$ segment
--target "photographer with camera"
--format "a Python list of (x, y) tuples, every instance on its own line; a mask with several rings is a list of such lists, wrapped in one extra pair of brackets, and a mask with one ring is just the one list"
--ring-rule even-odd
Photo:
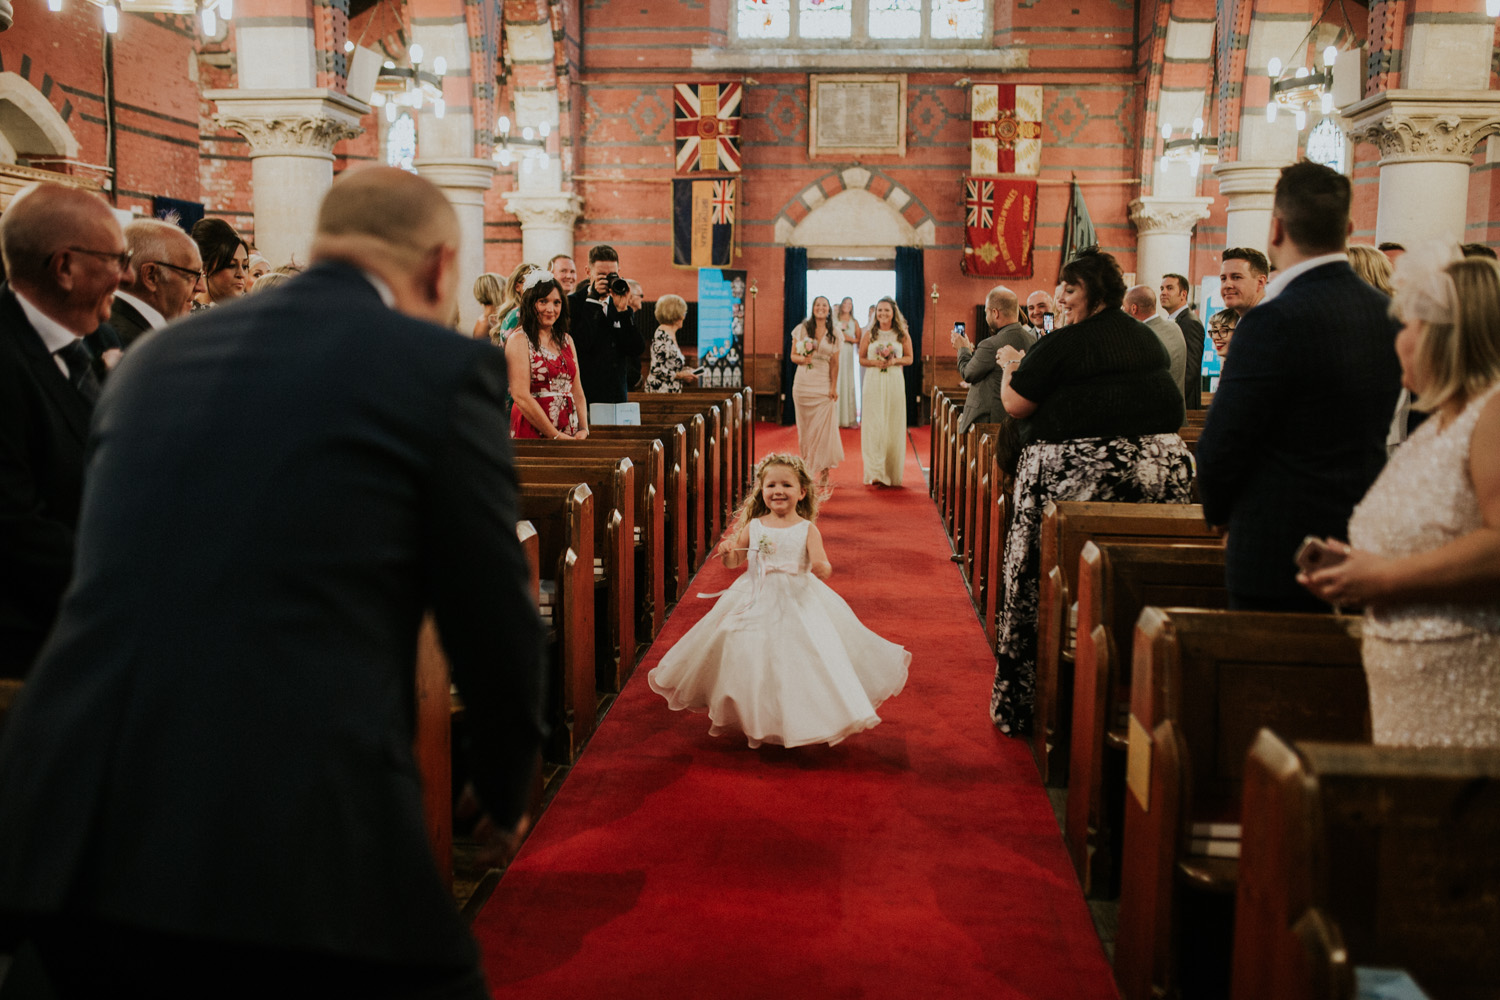
[(581, 283), (569, 298), (569, 312), (572, 319), (572, 335), (577, 348), (580, 376), (590, 402), (621, 403), (626, 402), (630, 374), (637, 369), (646, 346), (636, 326), (630, 301), (631, 289), (628, 281), (620, 277), (617, 252), (609, 245), (598, 245), (589, 251), (590, 278), (587, 283)]

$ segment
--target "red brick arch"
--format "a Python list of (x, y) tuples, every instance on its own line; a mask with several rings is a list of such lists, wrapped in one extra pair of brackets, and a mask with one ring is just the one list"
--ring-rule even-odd
[(805, 219), (817, 205), (847, 190), (864, 190), (885, 201), (915, 229), (920, 229), (926, 224), (936, 225), (932, 215), (920, 201), (908, 189), (879, 170), (865, 167), (846, 167), (825, 174), (809, 185), (782, 206), (775, 219), (776, 230), (785, 229), (784, 223), (794, 227)]

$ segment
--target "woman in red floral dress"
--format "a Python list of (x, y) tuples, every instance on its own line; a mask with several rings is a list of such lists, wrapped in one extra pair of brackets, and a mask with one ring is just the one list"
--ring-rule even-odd
[(513, 407), (511, 414), (512, 436), (518, 438), (582, 440), (588, 436), (587, 403), (579, 376), (575, 346), (567, 331), (567, 304), (556, 281), (547, 272), (538, 270), (526, 276), (519, 307), (520, 325), (525, 337), (508, 337), (505, 348)]

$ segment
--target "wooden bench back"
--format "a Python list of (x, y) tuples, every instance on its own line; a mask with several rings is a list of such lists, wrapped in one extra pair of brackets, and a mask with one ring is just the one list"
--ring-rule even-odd
[(595, 693), (594, 510), (595, 497), (586, 485), (521, 484), (518, 497), (520, 513), (537, 531), (541, 577), (555, 586), (553, 625), (555, 640), (550, 675), (552, 737), (549, 742), (549, 757), (559, 763), (572, 763), (593, 732), (597, 707)]
[(1352, 995), (1355, 966), (1404, 969), (1431, 997), (1455, 1000), (1495, 1000), (1500, 991), (1500, 750), (1424, 749), (1290, 742), (1268, 730), (1260, 733), (1246, 763), (1241, 879), (1237, 895), (1232, 1000), (1274, 996), (1281, 1000), (1323, 1000)]
[(1111, 886), (1117, 877), (1115, 841), (1120, 832), (1120, 815), (1107, 805), (1118, 800), (1122, 787), (1105, 788), (1105, 773), (1118, 774), (1120, 768), (1105, 768), (1106, 745), (1123, 750), (1127, 733), (1121, 717), (1128, 709), (1135, 623), (1147, 605), (1224, 609), (1229, 605), (1224, 578), (1225, 549), (1217, 544), (1141, 544), (1100, 539), (1090, 540), (1081, 550), (1077, 592), (1078, 608), (1072, 706), (1060, 705), (1060, 712), (1072, 711), (1065, 832), (1069, 853), (1087, 892)]
[[(675, 566), (680, 553), (684, 570), (667, 583), (674, 586), (673, 603), (680, 599), (685, 590), (687, 579), (697, 567), (695, 560), (702, 545), (702, 476), (701, 419), (697, 426), (672, 420), (656, 421), (643, 419), (642, 426), (603, 426), (591, 429), (589, 440), (598, 443), (647, 436), (661, 441), (665, 453), (668, 497), (672, 499), (668, 506), (666, 550), (673, 554), (669, 560)], [(682, 518), (674, 518), (675, 502), (679, 495), (683, 498)]]
[[(670, 419), (683, 422), (689, 427), (690, 441), (697, 441), (702, 463), (703, 488), (699, 503), (706, 540), (716, 544), (723, 525), (723, 512), (726, 493), (726, 466), (727, 436), (725, 426), (724, 401), (698, 402), (678, 396), (658, 396), (647, 394), (641, 401), (642, 421)], [(702, 565), (699, 558), (695, 565)]]
[[(1238, 875), (1236, 858), (1244, 760), (1260, 728), (1270, 727), (1292, 738), (1369, 741), (1368, 691), (1360, 655), (1360, 619), (1346, 616), (1260, 613), (1148, 607), (1142, 611), (1135, 634), (1119, 933), (1115, 957), (1116, 975), (1127, 1000), (1148, 1000), (1155, 990), (1176, 991), (1179, 953), (1173, 947), (1181, 931), (1176, 910), (1181, 891), (1232, 893)], [(1212, 941), (1217, 934), (1227, 957), (1231, 930), (1227, 926), (1195, 927), (1196, 934)], [(1214, 971), (1227, 983), (1228, 967)]]

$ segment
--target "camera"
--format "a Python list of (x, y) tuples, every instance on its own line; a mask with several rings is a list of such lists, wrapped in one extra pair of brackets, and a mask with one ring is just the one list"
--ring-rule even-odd
[(624, 296), (630, 294), (630, 286), (627, 280), (622, 278), (617, 275), (613, 275), (610, 279), (608, 286), (610, 294), (618, 296)]

